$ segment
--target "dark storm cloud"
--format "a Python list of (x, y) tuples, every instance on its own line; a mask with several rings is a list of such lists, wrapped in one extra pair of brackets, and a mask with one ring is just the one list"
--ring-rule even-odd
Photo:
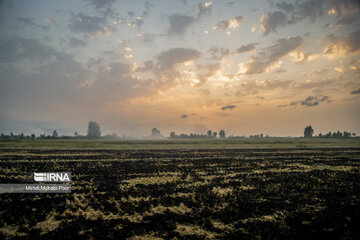
[(188, 115), (187, 114), (183, 114), (183, 116), (182, 114), (180, 118), (184, 118), (182, 119), (188, 118)]
[(86, 41), (82, 40), (83, 39), (78, 39), (74, 37), (72, 37), (68, 40), (70, 47), (75, 48), (82, 47), (86, 46)]
[(289, 38), (284, 38), (277, 40), (276, 44), (273, 45), (266, 48), (261, 49), (259, 53), (255, 56), (251, 56), (250, 61), (244, 64), (246, 68), (245, 75), (257, 74), (265, 72), (267, 69), (280, 60), (280, 59), (288, 54), (302, 45), (303, 39), (300, 37), (287, 37)]
[(236, 105), (227, 105), (222, 107), (221, 106), (221, 110), (224, 110), (222, 111), (227, 110), (232, 110), (236, 108)]
[(71, 31), (75, 32), (88, 33), (104, 33), (105, 22), (105, 18), (94, 16), (89, 16), (82, 13), (77, 13), (79, 14), (72, 14), (70, 21), (69, 27)]
[(16, 22), (20, 24), (24, 24), (25, 25), (34, 27), (39, 28), (44, 30), (48, 30), (50, 28), (47, 26), (40, 25), (35, 23), (33, 18), (27, 17), (17, 17), (16, 19), (15, 17)]
[(355, 90), (350, 93), (351, 94), (360, 94), (360, 89), (356, 90)]

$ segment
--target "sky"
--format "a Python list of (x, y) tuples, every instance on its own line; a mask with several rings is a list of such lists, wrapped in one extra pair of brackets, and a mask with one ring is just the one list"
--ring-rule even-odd
[(88, 121), (94, 120), (100, 124), (102, 134), (113, 134), (140, 137), (150, 135), (152, 127), (158, 128), (163, 136), (168, 136), (171, 131), (178, 133), (204, 133), (208, 130), (218, 131), (224, 128), (227, 134), (240, 136), (260, 133), (273, 136), (301, 136), (306, 126), (311, 125), (316, 134), (339, 130), (360, 133), (360, 2), (355, 0), (249, 1), (135, 0), (82, 0), (12, 1), (0, 0), (0, 133), (51, 134), (55, 128), (60, 135), (86, 134)]

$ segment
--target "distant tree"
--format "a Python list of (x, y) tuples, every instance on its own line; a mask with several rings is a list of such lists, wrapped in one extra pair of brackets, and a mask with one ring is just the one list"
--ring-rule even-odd
[(175, 136), (175, 132), (171, 132), (170, 134), (170, 138), (174, 138)]
[(343, 136), (344, 137), (350, 137), (351, 135), (351, 133), (346, 131), (344, 131)]
[(319, 133), (318, 137), (319, 135), (319, 137), (323, 137), (322, 133)]
[(87, 134), (88, 138), (99, 138), (101, 135), (100, 127), (98, 123), (94, 121), (90, 121), (88, 125), (88, 130)]
[(58, 137), (58, 134), (56, 130), (54, 130), (52, 136), (53, 137), (55, 138)]
[(36, 136), (35, 134), (31, 134), (31, 138), (33, 139), (37, 137)]
[(151, 135), (152, 137), (156, 137), (160, 136), (160, 132), (157, 128), (153, 127), (155, 128), (152, 128)]
[(77, 137), (79, 136), (78, 132), (76, 131), (75, 130), (74, 136)]
[(5, 137), (4, 133), (1, 133), (1, 138), (4, 138)]
[(353, 136), (356, 136), (356, 133), (352, 133)]
[(213, 132), (213, 138), (216, 138), (217, 136), (217, 132)]
[(211, 138), (212, 136), (212, 130), (208, 130), (207, 135), (208, 138)]
[(220, 138), (225, 138), (225, 131), (224, 130), (220, 130), (219, 135)]
[(313, 127), (312, 129), (311, 125), (307, 126), (304, 130), (304, 137), (307, 138), (311, 138), (314, 132)]

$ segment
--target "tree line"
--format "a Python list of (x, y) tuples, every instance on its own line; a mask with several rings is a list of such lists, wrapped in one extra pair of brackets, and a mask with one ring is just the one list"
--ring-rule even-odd
[(336, 132), (332, 132), (330, 131), (326, 134), (322, 134), (321, 131), (318, 135), (312, 136), (314, 135), (314, 131), (311, 125), (308, 125), (304, 130), (304, 137), (307, 138), (315, 137), (322, 138), (347, 138), (353, 136), (355, 137), (356, 135), (355, 133), (351, 133), (346, 131), (342, 132), (340, 132), (339, 130)]
[[(108, 134), (101, 137), (101, 129), (99, 124), (94, 121), (89, 121), (87, 131), (87, 136), (81, 136), (75, 131), (74, 136), (59, 136), (56, 130), (53, 130), (52, 135), (40, 134), (38, 137), (34, 134), (29, 135), (25, 135), (22, 133), (18, 135), (11, 133), (8, 135), (1, 133), (0, 138), (32, 139), (40, 139), (69, 138), (97, 139), (99, 138), (110, 139), (118, 139), (119, 137), (115, 134)], [(226, 135), (225, 130), (221, 129), (219, 133), (208, 130), (206, 134), (198, 134), (194, 133), (186, 134), (182, 133), (177, 135), (174, 131), (170, 133), (169, 139), (213, 139), (218, 138), (225, 139)], [(314, 135), (314, 130), (311, 125), (304, 128), (304, 138), (342, 138), (355, 137), (357, 134), (345, 131), (329, 132), (325, 134), (319, 133), (318, 135)], [(160, 134), (160, 130), (156, 128), (152, 128), (151, 133), (147, 138), (150, 139), (160, 139), (165, 138)], [(250, 135), (249, 138), (273, 138), (268, 135), (264, 136), (263, 134), (258, 134), (254, 135)], [(247, 138), (244, 136), (240, 137), (236, 136), (231, 136), (227, 138)], [(126, 138), (124, 134), (121, 138)]]

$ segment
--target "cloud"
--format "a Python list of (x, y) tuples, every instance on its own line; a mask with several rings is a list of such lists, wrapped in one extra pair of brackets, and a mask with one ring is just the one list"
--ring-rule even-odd
[(171, 68), (179, 64), (182, 64), (186, 62), (195, 60), (199, 58), (200, 56), (200, 52), (196, 51), (198, 50), (187, 48), (189, 49), (181, 48), (174, 48), (160, 54), (157, 58), (160, 67), (164, 69)]
[(72, 14), (70, 21), (69, 27), (72, 32), (76, 32), (92, 34), (97, 33), (104, 33), (106, 32), (105, 23), (105, 18), (93, 16), (89, 16), (82, 13), (77, 13), (79, 14)]
[(48, 30), (49, 28), (49, 26), (45, 26), (41, 25), (35, 23), (33, 18), (27, 17), (19, 17), (15, 18), (15, 19), (17, 23), (26, 25), (42, 29), (43, 30)]
[(349, 25), (358, 20), (359, 20), (359, 19), (353, 16), (346, 16), (340, 19), (336, 22), (336, 25), (342, 27), (340, 26), (345, 26)]
[(91, 57), (88, 61), (86, 65), (88, 68), (92, 68), (91, 67), (100, 65), (103, 61), (105, 59), (99, 58), (93, 58)]
[[(284, 1), (278, 3), (272, 4), (275, 7), (281, 11), (268, 12), (263, 14), (259, 20), (259, 24), (260, 28), (264, 31), (264, 36), (265, 36), (272, 32), (276, 32), (277, 28), (280, 27), (297, 23), (307, 18), (311, 23), (315, 21), (319, 18), (330, 15), (334, 15), (338, 18), (345, 16), (344, 20), (339, 20), (341, 24), (349, 24), (354, 21), (350, 18), (345, 18), (350, 16), (355, 17), (360, 11), (360, 5), (359, 1), (353, 0), (349, 0), (345, 1), (341, 0), (310, 0), (306, 1), (297, 1), (294, 3), (288, 3)], [(289, 14), (285, 14), (285, 12)]]
[(112, 62), (107, 64), (100, 59), (89, 60), (89, 68), (84, 67), (82, 63), (75, 61), (73, 56), (42, 44), (37, 40), (18, 37), (4, 39), (0, 44), (0, 55), (1, 63), (12, 63), (10, 64), (1, 64), (0, 73), (0, 114), (10, 111), (19, 118), (25, 118), (30, 121), (34, 119), (44, 119), (59, 122), (64, 121), (67, 114), (78, 112), (93, 112), (110, 102), (118, 102), (140, 96), (148, 96), (156, 94), (156, 87), (153, 79), (140, 79), (135, 74), (135, 65), (118, 62)]
[(282, 12), (280, 11), (276, 11), (274, 12), (264, 13), (261, 17), (259, 23), (260, 28), (264, 31), (263, 35), (266, 36), (270, 33), (272, 32), (276, 32), (276, 31), (279, 26), (283, 26), (288, 24), (288, 16)]
[(181, 0), (181, 1), (186, 7), (188, 5), (187, 0)]
[(98, 9), (101, 8), (111, 7), (111, 5), (117, 0), (88, 0), (86, 1), (90, 3), (89, 4), (93, 5), (94, 7)]
[(190, 25), (194, 23), (196, 19), (194, 17), (183, 15), (182, 15), (175, 14), (168, 17), (170, 22), (170, 29), (168, 30), (168, 34), (171, 35), (179, 35), (183, 34)]
[(46, 22), (47, 22), (51, 24), (55, 24), (56, 26), (56, 20), (55, 20), (51, 18), (46, 18)]
[(351, 94), (360, 94), (360, 89), (356, 90), (355, 90), (350, 93)]
[(163, 52), (156, 57), (152, 60), (144, 61), (143, 66), (135, 68), (135, 72), (151, 72), (155, 76), (155, 80), (152, 83), (154, 87), (161, 91), (166, 90), (184, 82), (184, 80), (182, 77), (183, 72), (178, 70), (177, 67), (183, 66), (183, 65), (196, 60), (200, 58), (200, 52), (194, 49), (188, 48), (173, 48)]
[(234, 5), (234, 1), (230, 1), (232, 2), (227, 2), (226, 5), (228, 7), (232, 7)]
[(224, 110), (222, 111), (227, 110), (232, 110), (236, 108), (236, 105), (227, 105), (222, 107), (221, 106), (221, 110)]
[(288, 89), (294, 81), (290, 80), (263, 80), (265, 81), (260, 81), (242, 82), (239, 86), (239, 90), (237, 91), (237, 95), (240, 96), (244, 96), (250, 94), (255, 95), (261, 92), (261, 91), (265, 91), (279, 89)]
[(350, 54), (358, 52), (360, 48), (360, 31), (356, 31), (344, 35), (342, 38), (338, 38), (333, 35), (327, 35), (324, 39), (327, 43), (323, 53), (329, 55), (338, 53), (339, 54), (347, 55)]
[(244, 45), (232, 51), (230, 49), (226, 48), (218, 48), (214, 47), (210, 48), (208, 52), (209, 52), (214, 60), (220, 60), (224, 58), (232, 55), (236, 55), (254, 50), (258, 44), (259, 43), (249, 43), (251, 44)]
[(187, 16), (188, 15), (175, 14), (168, 16), (168, 17), (170, 24), (170, 28), (167, 33), (169, 35), (181, 35), (185, 33), (187, 28), (191, 26), (194, 23), (200, 20), (202, 17), (210, 15), (212, 8), (212, 4), (211, 2), (210, 2), (203, 3), (199, 3), (196, 7), (198, 10), (198, 15), (197, 17)]
[(140, 17), (138, 17), (134, 20), (129, 22), (128, 25), (128, 26), (136, 28), (138, 30), (140, 29), (144, 22), (142, 18)]
[(74, 37), (72, 37), (68, 40), (70, 47), (75, 48), (82, 47), (86, 46), (86, 41), (82, 40), (83, 39), (78, 39)]
[(317, 76), (318, 75), (323, 74), (329, 71), (328, 69), (318, 69), (320, 70), (316, 70), (312, 72), (303, 72), (303, 75), (309, 77)]
[(188, 118), (188, 115), (187, 114), (183, 114), (183, 116), (182, 114), (180, 118), (184, 118), (182, 119)]
[(232, 53), (234, 54), (238, 54), (243, 53), (254, 50), (257, 47), (255, 46), (259, 44), (257, 43), (249, 43), (251, 44), (243, 45), (239, 48), (238, 48)]
[(213, 64), (203, 65), (200, 65), (199, 64), (198, 69), (205, 69), (206, 71), (206, 73), (204, 74), (197, 74), (197, 79), (198, 77), (199, 83), (196, 85), (199, 86), (200, 86), (204, 84), (208, 79), (209, 78), (215, 75), (221, 68), (221, 64), (217, 63)]
[(11, 62), (16, 62), (27, 59), (42, 62), (49, 60), (52, 57), (58, 55), (56, 51), (50, 47), (43, 45), (37, 40), (24, 38), (17, 36), (5, 39), (0, 42), (0, 63)]
[(277, 40), (277, 43), (273, 45), (266, 48), (260, 50), (260, 52), (256, 55), (251, 57), (249, 62), (240, 64), (240, 74), (248, 75), (255, 74), (259, 74), (270, 70), (271, 67), (278, 63), (280, 59), (301, 46), (304, 40), (300, 37), (287, 37), (289, 38), (284, 38)]
[(280, 107), (285, 107), (301, 105), (301, 106), (312, 107), (317, 106), (322, 102), (330, 103), (331, 101), (329, 97), (330, 96), (309, 96), (304, 100), (291, 102), (290, 104), (280, 105), (277, 106)]
[(231, 52), (230, 51), (228, 48), (216, 48), (212, 47), (214, 48), (210, 48), (208, 52), (212, 55), (212, 59), (216, 60), (220, 60), (224, 58), (225, 57), (229, 56)]
[(300, 83), (299, 83), (294, 87), (298, 90), (307, 90), (316, 88), (317, 89), (323, 89), (330, 86), (336, 82), (337, 81), (330, 79), (326, 79), (328, 80), (312, 81), (308, 80), (304, 82)]
[(202, 4), (204, 3), (199, 3), (197, 6), (198, 12), (199, 10), (198, 15), (198, 19), (199, 19), (204, 16), (209, 16), (211, 14), (212, 8), (212, 3), (210, 2), (205, 2), (207, 3)]
[(228, 20), (220, 20), (218, 24), (216, 24), (213, 28), (213, 30), (223, 29), (224, 30), (228, 30), (232, 28), (238, 28), (243, 21), (244, 21), (244, 17), (242, 16), (237, 16), (233, 18)]

